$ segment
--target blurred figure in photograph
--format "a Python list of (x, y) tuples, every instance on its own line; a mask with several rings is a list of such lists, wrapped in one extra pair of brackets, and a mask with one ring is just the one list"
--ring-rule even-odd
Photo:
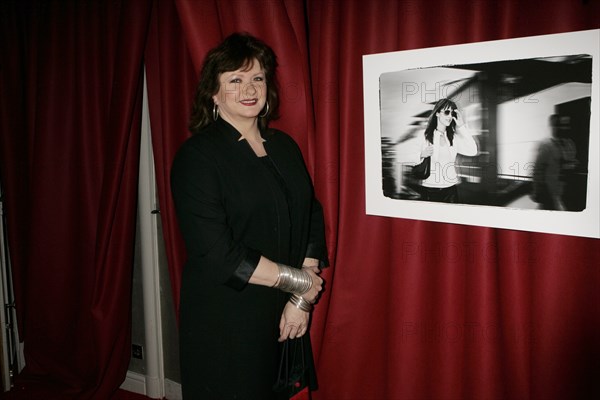
[(567, 177), (577, 166), (576, 153), (576, 148), (573, 140), (569, 137), (570, 129), (570, 116), (554, 114), (550, 118), (550, 124), (552, 132), (552, 136), (540, 143), (537, 154), (534, 166), (532, 198), (535, 202), (539, 203), (539, 208), (546, 210), (558, 210), (562, 211), (566, 210), (563, 199), (564, 190)]
[(429, 117), (424, 133), (418, 138), (415, 150), (410, 156), (411, 162), (418, 164), (427, 157), (431, 157), (431, 172), (428, 178), (421, 180), (421, 200), (439, 202), (458, 203), (458, 194), (457, 185), (461, 182), (455, 166), (457, 153), (467, 156), (475, 156), (478, 152), (478, 146), (467, 127), (463, 116), (455, 103), (451, 99), (443, 98), (436, 103)]

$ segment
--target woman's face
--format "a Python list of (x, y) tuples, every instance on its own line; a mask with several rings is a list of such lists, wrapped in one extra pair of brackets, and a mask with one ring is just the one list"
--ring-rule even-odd
[(226, 120), (230, 122), (241, 121), (248, 119), (252, 119), (257, 117), (265, 105), (267, 96), (267, 87), (265, 79), (265, 74), (258, 61), (254, 59), (249, 70), (247, 67), (233, 71), (223, 72), (219, 77), (220, 86), (218, 92), (213, 97), (214, 102), (218, 105), (220, 115)]
[(436, 117), (437, 115), (437, 128), (441, 130), (443, 130), (449, 126), (454, 118), (456, 117), (456, 111), (450, 107), (447, 107), (437, 112)]

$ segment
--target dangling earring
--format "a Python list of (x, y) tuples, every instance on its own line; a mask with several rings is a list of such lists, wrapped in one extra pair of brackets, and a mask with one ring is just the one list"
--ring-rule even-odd
[(269, 104), (267, 100), (266, 104), (266, 108), (265, 112), (261, 115), (258, 115), (259, 118), (263, 118), (266, 117), (269, 112)]
[(218, 119), (219, 115), (218, 105), (215, 103), (213, 107), (213, 112), (212, 110), (213, 116), (213, 120), (216, 121)]

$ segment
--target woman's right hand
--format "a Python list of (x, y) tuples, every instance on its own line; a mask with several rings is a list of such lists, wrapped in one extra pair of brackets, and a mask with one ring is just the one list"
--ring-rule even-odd
[(316, 274), (312, 269), (306, 268), (302, 269), (309, 274), (312, 280), (312, 285), (309, 291), (301, 295), (305, 300), (311, 303), (315, 303), (319, 294), (322, 289), (323, 279)]
[(426, 147), (422, 149), (421, 154), (421, 158), (424, 158), (432, 156), (433, 152), (433, 145), (427, 145)]

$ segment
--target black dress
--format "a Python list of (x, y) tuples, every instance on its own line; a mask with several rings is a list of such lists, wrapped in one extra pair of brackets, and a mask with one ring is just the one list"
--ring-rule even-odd
[[(268, 160), (260, 160), (236, 129), (221, 118), (185, 142), (176, 155), (171, 173), (171, 185), (180, 227), (186, 246), (188, 260), (183, 271), (180, 302), (180, 352), (183, 396), (185, 400), (214, 399), (250, 399), (265, 400), (278, 398), (273, 389), (279, 366), (279, 323), (288, 295), (276, 289), (247, 283), (262, 255), (274, 261), (300, 268), (305, 257), (318, 258), (324, 267), (327, 263), (322, 209), (314, 196), (311, 182), (300, 151), (293, 139), (281, 131), (271, 130), (263, 134)], [(305, 352), (304, 363), (309, 368), (305, 384), (316, 386), (309, 336), (303, 338)]]

